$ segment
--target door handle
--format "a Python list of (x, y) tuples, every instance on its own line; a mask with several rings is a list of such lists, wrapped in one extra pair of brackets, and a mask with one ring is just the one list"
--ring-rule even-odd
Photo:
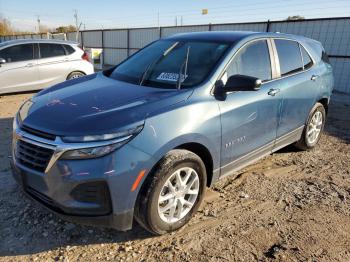
[(32, 63), (28, 63), (27, 65), (26, 63), (26, 67), (32, 67), (36, 64)]
[(312, 75), (311, 80), (314, 81), (318, 78), (318, 75)]
[(273, 96), (274, 96), (281, 91), (279, 90), (281, 89), (276, 88), (278, 89), (271, 89), (268, 91), (268, 95)]

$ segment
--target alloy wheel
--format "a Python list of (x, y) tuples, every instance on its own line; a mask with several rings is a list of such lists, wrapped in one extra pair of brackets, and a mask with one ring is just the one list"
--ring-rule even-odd
[(184, 167), (175, 171), (167, 180), (163, 186), (160, 192), (158, 199), (158, 213), (160, 217), (164, 222), (169, 223), (176, 223), (188, 214), (195, 204), (199, 193), (200, 184), (199, 177), (197, 173), (193, 168), (188, 167)]
[(312, 118), (307, 128), (307, 138), (309, 143), (312, 144), (316, 142), (321, 132), (323, 123), (323, 116), (321, 112), (320, 111), (316, 111), (312, 117)]

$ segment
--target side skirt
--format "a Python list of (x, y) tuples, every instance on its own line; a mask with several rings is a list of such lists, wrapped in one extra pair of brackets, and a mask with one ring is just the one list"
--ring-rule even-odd
[[(221, 170), (220, 175), (218, 179), (231, 175), (235, 172), (253, 163), (270, 154), (279, 150), (284, 147), (293, 143), (297, 141), (301, 138), (302, 132), (303, 134), (304, 125), (278, 138), (274, 141), (267, 144), (241, 157), (222, 167), (221, 166)], [(218, 173), (218, 170), (215, 170), (214, 173)], [(212, 184), (215, 182), (213, 180)]]
[(282, 148), (287, 146), (297, 141), (301, 138), (305, 125), (302, 126), (280, 137), (276, 139), (275, 145), (272, 151), (273, 152), (275, 152), (281, 149)]

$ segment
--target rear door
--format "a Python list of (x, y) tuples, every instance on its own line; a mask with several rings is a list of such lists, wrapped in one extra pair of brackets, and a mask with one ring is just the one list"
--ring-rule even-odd
[(66, 51), (61, 44), (51, 43), (39, 43), (40, 56), (38, 62), (40, 82), (43, 88), (65, 81), (70, 71), (68, 60), (66, 55)]
[(271, 44), (268, 39), (255, 40), (242, 47), (234, 56), (224, 73), (222, 77), (223, 83), (229, 77), (236, 74), (256, 77), (264, 81), (259, 91), (245, 91), (228, 93), (226, 99), (218, 102), (220, 107), (222, 128), (221, 163), (221, 175), (224, 176), (231, 173), (233, 169), (238, 169), (251, 161), (256, 159), (271, 152), (275, 142), (278, 119), (278, 112), (280, 107), (281, 99), (278, 93), (278, 84), (273, 79), (275, 74), (274, 57), (269, 55), (272, 49)]
[[(290, 141), (284, 141), (287, 143), (292, 142), (301, 134), (308, 115), (315, 102), (318, 89), (317, 87), (318, 81), (317, 75), (314, 75), (312, 68), (313, 68), (314, 62), (305, 48), (296, 41), (283, 39), (275, 39), (274, 42), (278, 59), (280, 79), (278, 81), (280, 85), (281, 94), (283, 98), (280, 120), (277, 131), (277, 138), (284, 136), (290, 136)], [(278, 148), (284, 145), (276, 145)]]
[(0, 66), (0, 93), (8, 93), (13, 92), (34, 90), (40, 88), (39, 81), (39, 76), (37, 62), (34, 51), (34, 46), (31, 42), (27, 44), (20, 44), (11, 46), (0, 50), (0, 58), (6, 59), (6, 63)]

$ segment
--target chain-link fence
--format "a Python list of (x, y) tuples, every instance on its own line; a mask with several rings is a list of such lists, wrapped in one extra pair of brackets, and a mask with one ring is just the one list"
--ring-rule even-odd
[[(325, 48), (329, 56), (334, 69), (335, 81), (335, 89), (341, 92), (350, 93), (350, 17), (345, 17), (341, 18), (328, 18), (312, 19), (292, 21), (274, 21), (247, 23), (217, 24), (165, 27), (143, 28), (119, 29), (91, 30), (79, 32), (79, 41), (83, 47), (90, 48), (102, 48), (104, 64), (114, 65), (119, 63), (138, 50), (151, 42), (163, 37), (169, 36), (173, 34), (185, 32), (234, 30), (243, 30), (269, 32), (277, 32), (301, 35), (320, 41)], [(47, 38), (46, 34), (37, 35), (8, 36), (0, 36), (0, 42), (14, 39)], [(76, 33), (68, 33), (66, 39), (76, 41)]]

